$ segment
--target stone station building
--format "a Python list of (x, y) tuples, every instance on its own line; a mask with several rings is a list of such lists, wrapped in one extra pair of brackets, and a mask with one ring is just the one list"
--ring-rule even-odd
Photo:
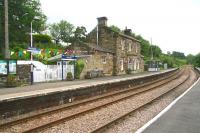
[(141, 54), (141, 50), (140, 41), (136, 39), (131, 36), (129, 36), (131, 31), (130, 29), (125, 29), (123, 33), (121, 32), (117, 32), (113, 30), (107, 26), (107, 18), (105, 17), (99, 17), (101, 18), (97, 18), (98, 22), (97, 26), (88, 34), (87, 39), (87, 43), (83, 43), (78, 45), (80, 46), (75, 46), (74, 49), (84, 50), (88, 51), (86, 52), (91, 56), (88, 58), (84, 58), (86, 64), (81, 76), (82, 78), (88, 71), (95, 70), (102, 70), (104, 74), (108, 76), (113, 75), (119, 75), (126, 74), (128, 70), (132, 73), (135, 73), (144, 71), (144, 64), (143, 57)]

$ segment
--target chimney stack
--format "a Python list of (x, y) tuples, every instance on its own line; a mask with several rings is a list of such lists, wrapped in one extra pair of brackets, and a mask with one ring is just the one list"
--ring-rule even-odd
[(107, 17), (100, 17), (96, 19), (99, 21), (98, 22), (98, 26), (107, 26)]
[(132, 31), (131, 29), (127, 29), (127, 26), (124, 31), (124, 34), (129, 35), (131, 35)]

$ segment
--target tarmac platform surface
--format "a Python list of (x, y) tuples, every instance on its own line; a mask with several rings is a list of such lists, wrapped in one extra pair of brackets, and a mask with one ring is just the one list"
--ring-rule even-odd
[(145, 133), (200, 133), (200, 78), (193, 87), (179, 100), (165, 113), (153, 123), (142, 132)]

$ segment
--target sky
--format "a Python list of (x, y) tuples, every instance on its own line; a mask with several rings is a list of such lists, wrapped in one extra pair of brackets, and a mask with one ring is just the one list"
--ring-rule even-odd
[(194, 54), (200, 53), (200, 0), (40, 0), (41, 4), (42, 10), (48, 19), (48, 23), (58, 22), (61, 20), (65, 20), (69, 22), (75, 26), (85, 26), (89, 33), (97, 24), (97, 20), (96, 18), (104, 16), (108, 17), (108, 25), (114, 25), (118, 26), (122, 31), (126, 27), (132, 30), (136, 35), (140, 35), (147, 40), (152, 40), (153, 45), (158, 45), (162, 50), (165, 54), (168, 51), (175, 51), (184, 52), (186, 55), (191, 54), (196, 55)]

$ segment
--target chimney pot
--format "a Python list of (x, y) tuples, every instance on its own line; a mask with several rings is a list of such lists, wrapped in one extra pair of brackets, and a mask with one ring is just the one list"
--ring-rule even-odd
[(127, 26), (124, 31), (124, 34), (129, 35), (131, 35), (132, 30), (131, 29), (127, 29)]
[(99, 21), (98, 22), (98, 26), (107, 26), (107, 17), (100, 17), (96, 19)]

